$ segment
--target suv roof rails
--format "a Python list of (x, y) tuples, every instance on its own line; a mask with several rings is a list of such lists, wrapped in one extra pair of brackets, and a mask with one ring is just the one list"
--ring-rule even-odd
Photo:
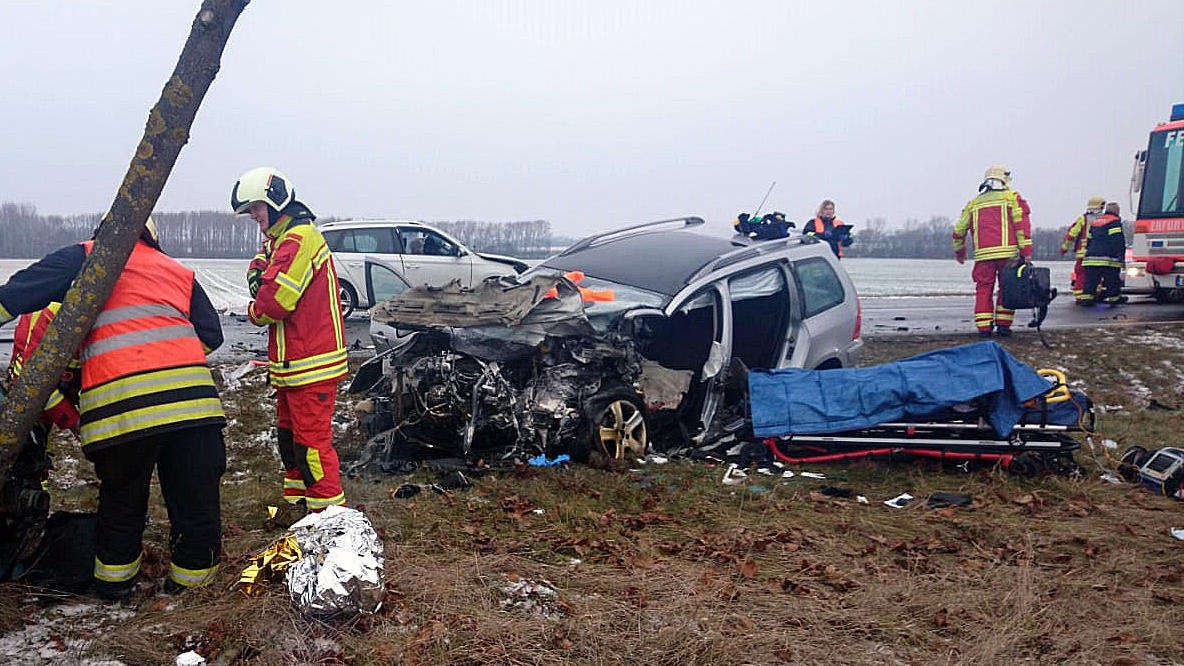
[(656, 226), (677, 223), (681, 223), (683, 228), (704, 225), (704, 221), (702, 217), (688, 216), (690, 217), (675, 218), (632, 225), (586, 237), (563, 251), (558, 256), (566, 256), (600, 243), (604, 242), (610, 239), (615, 240), (629, 236), (634, 235), (641, 230)]
[(687, 283), (693, 282), (712, 272), (743, 261), (783, 249), (792, 244), (805, 244), (819, 241), (802, 233), (784, 238), (757, 242), (751, 245), (743, 245), (706, 263), (687, 279)]

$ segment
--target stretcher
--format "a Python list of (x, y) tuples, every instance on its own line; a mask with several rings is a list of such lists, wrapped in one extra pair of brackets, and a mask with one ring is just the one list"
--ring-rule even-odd
[[(1083, 393), (1069, 389), (1063, 372), (1049, 369), (1035, 371), (1011, 357), (992, 342), (941, 351), (872, 369), (853, 370), (850, 377), (824, 374), (843, 371), (803, 371), (774, 378), (749, 375), (754, 431), (778, 460), (791, 464), (823, 463), (870, 457), (921, 457), (960, 463), (980, 462), (999, 465), (1022, 476), (1046, 472), (1071, 475), (1080, 471), (1072, 455), (1095, 431), (1096, 418), (1092, 401)], [(951, 376), (949, 362), (967, 361), (981, 365), (968, 377)], [(835, 409), (823, 396), (837, 397), (830, 403), (855, 402), (872, 409)], [(946, 403), (931, 411), (936, 396), (951, 395)], [(962, 402), (952, 402), (974, 392), (980, 393)], [(885, 375), (892, 380), (885, 386), (877, 385)], [(863, 427), (843, 428), (850, 422)], [(993, 376), (984, 380), (982, 371)]]

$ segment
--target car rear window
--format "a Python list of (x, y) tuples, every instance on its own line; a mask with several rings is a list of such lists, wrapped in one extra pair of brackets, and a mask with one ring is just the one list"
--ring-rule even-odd
[(842, 303), (846, 297), (841, 281), (826, 259), (816, 257), (796, 262), (794, 267), (802, 297), (804, 311), (802, 316), (809, 318)]
[(360, 253), (396, 254), (393, 231), (388, 228), (370, 228), (368, 229), (359, 229), (337, 230), (325, 233), (326, 240), (330, 250), (335, 252)]

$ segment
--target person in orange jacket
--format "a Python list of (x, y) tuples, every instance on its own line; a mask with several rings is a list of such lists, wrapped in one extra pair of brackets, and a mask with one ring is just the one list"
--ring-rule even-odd
[[(192, 271), (163, 252), (150, 217), (77, 354), (81, 362), (78, 429), (84, 455), (92, 462), (100, 482), (93, 574), (95, 592), (108, 599), (122, 599), (131, 595), (140, 572), (151, 482), (155, 471), (169, 513), (170, 566), (164, 589), (173, 592), (210, 583), (217, 571), (221, 553), (220, 480), (227, 464), (222, 429), (225, 423), (220, 398), (205, 355), (223, 342), (219, 317)], [(93, 248), (94, 240), (63, 247), (15, 274), (0, 289), (0, 324), (23, 314), (41, 311), (53, 302), (62, 302)]]
[(803, 231), (804, 235), (815, 236), (827, 242), (836, 256), (841, 259), (844, 255), (842, 248), (850, 246), (853, 240), (850, 234), (850, 227), (835, 216), (835, 203), (828, 199), (822, 201), (817, 210), (814, 218), (805, 224)]
[(1001, 337), (1010, 336), (1015, 311), (1002, 307), (1002, 291), (995, 297), (995, 285), (1003, 268), (1017, 256), (1026, 259), (1031, 256), (1032, 249), (1030, 211), (1028, 204), (1018, 192), (1010, 188), (1011, 173), (1005, 166), (992, 165), (986, 171), (977, 195), (967, 203), (953, 231), (953, 248), (958, 264), (964, 263), (967, 256), (966, 237), (969, 232), (973, 240), (975, 261), (972, 277), (976, 285), (974, 321), (980, 337), (991, 337), (993, 327), (996, 334)]
[(248, 318), (256, 326), (268, 326), (269, 381), (277, 390), (277, 445), (285, 470), (282, 489), (284, 514), (276, 522), (283, 525), (303, 513), (346, 503), (339, 472), (339, 458), (333, 446), (331, 423), (338, 381), (348, 373), (347, 354), (337, 278), (330, 252), (314, 221), (315, 215), (296, 198), (292, 181), (272, 167), (259, 167), (241, 175), (231, 193), (231, 206), (236, 214), (250, 214), (264, 236), (262, 249), (248, 267), (248, 286), (254, 299), (248, 306)]
[[(1080, 303), (1086, 300), (1084, 294), (1085, 271), (1082, 262), (1087, 250), (1087, 243), (1092, 223), (1097, 217), (1101, 216), (1106, 202), (1103, 196), (1093, 196), (1088, 199), (1085, 212), (1076, 218), (1069, 227), (1060, 248), (1060, 253), (1064, 255), (1071, 250), (1075, 252), (1076, 262), (1071, 275), (1072, 289), (1076, 302)], [(1093, 294), (1087, 301), (1093, 302)]]

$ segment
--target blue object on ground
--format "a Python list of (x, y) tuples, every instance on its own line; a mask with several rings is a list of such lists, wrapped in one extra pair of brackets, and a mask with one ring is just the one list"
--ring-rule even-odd
[(801, 434), (817, 434), (857, 430), (910, 417), (921, 417), (982, 396), (991, 396), (989, 419), (997, 435), (1005, 438), (1024, 414), (1023, 402), (1048, 392), (1053, 386), (1033, 369), (1016, 359), (996, 342), (983, 342), (930, 352), (903, 360), (867, 368), (816, 370), (789, 368), (770, 370), (753, 369), (748, 376), (754, 435), (761, 437)]
[(527, 464), (534, 466), (554, 466), (570, 462), (570, 456), (567, 454), (562, 454), (549, 461), (545, 454), (539, 454), (538, 456), (528, 459)]

